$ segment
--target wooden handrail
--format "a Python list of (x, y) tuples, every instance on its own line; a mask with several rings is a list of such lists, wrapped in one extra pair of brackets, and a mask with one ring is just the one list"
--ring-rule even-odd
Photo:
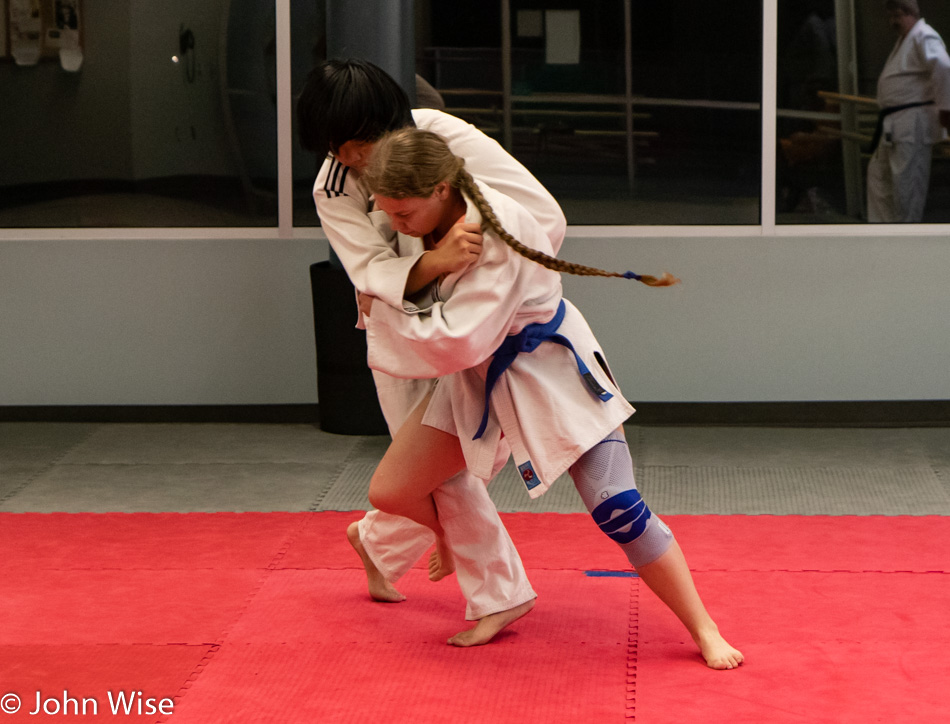
[(878, 103), (874, 98), (844, 94), (827, 91), (818, 91), (819, 96), (828, 100), (834, 100), (853, 103), (863, 105), (878, 107)]
[(842, 138), (858, 142), (864, 144), (870, 143), (872, 139), (872, 136), (863, 134), (845, 131), (836, 128), (824, 127), (818, 128), (818, 132), (822, 135), (838, 138)]

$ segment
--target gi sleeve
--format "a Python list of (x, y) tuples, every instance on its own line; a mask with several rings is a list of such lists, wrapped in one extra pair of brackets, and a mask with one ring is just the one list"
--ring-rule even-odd
[(934, 94), (934, 101), (939, 110), (950, 110), (950, 60), (943, 40), (935, 33), (928, 33), (924, 39), (921, 49), (925, 65), (930, 69), (931, 83)]
[[(512, 329), (519, 313), (539, 291), (546, 301), (560, 297), (560, 278), (558, 274), (521, 257), (493, 234), (486, 234), (484, 249), (475, 265), (447, 277), (440, 286), (440, 290), (450, 289), (448, 296), (436, 301), (423, 313), (407, 314), (402, 304), (397, 307), (374, 300), (367, 325), (368, 363), (370, 367), (396, 377), (411, 378), (439, 377), (476, 366), (490, 357)], [(523, 217), (518, 225), (507, 219), (504, 224), (508, 231), (528, 245), (537, 247), (538, 235), (546, 242), (539, 248), (549, 248), (544, 233), (533, 219)]]
[(395, 236), (390, 227), (388, 219), (383, 212), (371, 212), (369, 194), (351, 170), (329, 155), (318, 174), (314, 187), (313, 196), (323, 230), (356, 289), (380, 298), (393, 305), (401, 305), (409, 272), (419, 255), (400, 258)]

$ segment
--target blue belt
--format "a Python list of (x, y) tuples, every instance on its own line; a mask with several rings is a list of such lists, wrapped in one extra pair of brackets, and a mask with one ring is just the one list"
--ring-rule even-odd
[(565, 303), (561, 300), (555, 315), (549, 322), (542, 324), (536, 323), (528, 325), (519, 334), (508, 336), (495, 352), (494, 357), (487, 371), (485, 389), (485, 404), (482, 420), (473, 440), (479, 439), (483, 434), (488, 424), (490, 395), (497, 381), (519, 354), (532, 352), (543, 342), (548, 341), (557, 343), (569, 349), (574, 355), (579, 373), (593, 394), (605, 402), (613, 396), (599, 384), (575, 350), (570, 340), (556, 332), (564, 318), (566, 310)]

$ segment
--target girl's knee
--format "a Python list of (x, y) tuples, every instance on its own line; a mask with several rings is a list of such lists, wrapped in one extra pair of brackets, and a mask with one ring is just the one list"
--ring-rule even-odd
[(370, 504), (376, 509), (389, 514), (397, 515), (401, 515), (404, 507), (402, 504), (404, 496), (398, 495), (396, 490), (380, 484), (374, 478), (370, 486), (368, 497)]
[(368, 495), (368, 499), (371, 506), (376, 509), (388, 513), (392, 512), (390, 509), (390, 497), (375, 489), (371, 485)]

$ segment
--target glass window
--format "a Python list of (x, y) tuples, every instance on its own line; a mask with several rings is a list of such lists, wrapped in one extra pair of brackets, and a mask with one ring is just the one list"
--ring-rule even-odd
[[(720, 5), (673, 0), (665, 3), (624, 0), (519, 0), (489, 5), (468, 0), (451, 4), (431, 2), (426, 30), (418, 33), (420, 73), (441, 92), (449, 112), (467, 119), (507, 146), (558, 198), (571, 224), (758, 224), (760, 219), (761, 147), (761, 3), (756, 0), (737, 0), (725, 12)], [(499, 6), (509, 6), (510, 28), (506, 34)]]
[(66, 0), (40, 3), (38, 17), (10, 19), (8, 55), (19, 58), (0, 61), (0, 227), (186, 227), (275, 226), (277, 175), (276, 131), (275, 16), (273, 0), (200, 0), (148, 3), (125, 0)]
[(291, 32), (293, 123), (293, 170), (294, 184), (293, 215), (294, 225), (301, 227), (318, 225), (319, 221), (312, 196), (312, 187), (322, 161), (300, 147), (296, 124), (296, 104), (309, 72), (318, 64), (326, 59), (326, 0), (291, 0)]
[[(559, 198), (571, 224), (756, 224), (760, 222), (762, 2), (737, 0), (728, 6), (675, 0), (664, 3), (627, 0), (503, 0), (496, 2), (416, 0), (415, 50), (418, 73), (435, 88), (447, 110), (470, 121), (508, 147)], [(0, 227), (273, 227), (277, 225), (277, 107), (275, 0), (178, 0), (148, 5), (130, 0), (43, 0), (39, 15), (18, 16), (6, 0), (0, 65)], [(879, 0), (778, 0), (776, 223), (860, 223), (876, 219), (867, 191), (882, 188), (881, 169), (870, 164), (870, 145), (878, 117), (878, 83), (897, 38)], [(937, 105), (894, 112), (886, 123), (881, 141), (889, 151), (914, 117), (932, 134), (923, 190), (897, 180), (890, 188), (924, 201), (916, 222), (950, 223), (950, 141), (941, 138)], [(291, 104), (312, 66), (326, 56), (325, 0), (282, 0), (291, 8)], [(293, 224), (318, 225), (310, 193), (318, 161), (301, 149), (293, 133)], [(939, 35), (950, 34), (950, 4), (920, 0), (926, 25)]]
[[(941, 140), (938, 106), (913, 105), (933, 99), (931, 79), (916, 55), (921, 44), (911, 35), (889, 62), (901, 33), (916, 24), (915, 17), (901, 30), (890, 25), (881, 0), (853, 3), (830, 0), (780, 0), (778, 22), (776, 220), (778, 224), (889, 222), (950, 222), (950, 144)], [(945, 3), (921, 2), (927, 24), (938, 34), (950, 33), (950, 9)], [(912, 104), (887, 116), (872, 163), (872, 148), (879, 111), (878, 86), (883, 74), (881, 102), (887, 109)], [(903, 53), (911, 61), (902, 68), (914, 72), (896, 77), (890, 72)], [(904, 176), (898, 168), (909, 162), (913, 168)]]

